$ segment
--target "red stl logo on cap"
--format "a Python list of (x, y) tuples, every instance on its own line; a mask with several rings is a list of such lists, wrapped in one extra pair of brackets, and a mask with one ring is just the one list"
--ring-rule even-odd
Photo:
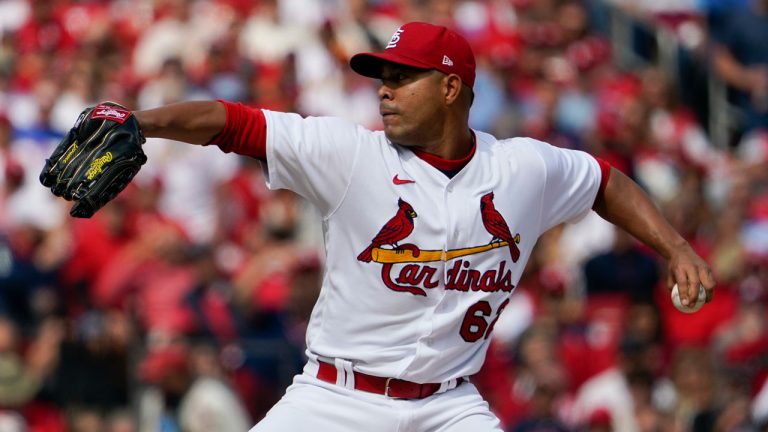
[(382, 63), (386, 61), (422, 69), (435, 69), (447, 74), (457, 74), (465, 85), (473, 88), (475, 77), (475, 59), (469, 43), (459, 34), (445, 27), (421, 22), (412, 22), (403, 25), (393, 35), (384, 52), (378, 53), (362, 53), (354, 55), (350, 60), (350, 67), (356, 72), (364, 76), (375, 78), (380, 77)]

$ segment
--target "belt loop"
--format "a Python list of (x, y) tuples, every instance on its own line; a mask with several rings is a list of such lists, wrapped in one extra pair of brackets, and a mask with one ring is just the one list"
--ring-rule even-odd
[(458, 379), (450, 379), (450, 380), (442, 382), (439, 388), (435, 393), (442, 393), (457, 387), (458, 383)]
[(449, 381), (448, 379), (446, 391), (449, 390), (456, 388), (458, 384), (458, 380), (456, 379), (450, 379)]
[(346, 388), (351, 390), (355, 390), (355, 374), (353, 369), (353, 365), (351, 361), (344, 361), (343, 365), (346, 376)]
[(354, 373), (351, 361), (346, 360), (338, 358), (334, 358), (334, 363), (337, 370), (337, 384), (351, 390), (355, 390), (355, 380)]
[(319, 362), (316, 358), (308, 357), (308, 360), (304, 367), (304, 372), (309, 375), (313, 376), (317, 376), (319, 372)]
[(336, 369), (337, 376), (336, 381), (336, 385), (342, 386), (346, 386), (346, 374), (344, 370), (343, 365), (344, 360), (337, 358), (334, 361), (334, 365)]

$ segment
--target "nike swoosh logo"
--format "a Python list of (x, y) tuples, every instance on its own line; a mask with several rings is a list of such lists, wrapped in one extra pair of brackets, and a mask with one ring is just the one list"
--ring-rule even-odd
[(397, 173), (393, 178), (393, 183), (396, 185), (401, 185), (411, 183), (415, 183), (415, 181), (414, 180), (404, 179), (399, 179)]

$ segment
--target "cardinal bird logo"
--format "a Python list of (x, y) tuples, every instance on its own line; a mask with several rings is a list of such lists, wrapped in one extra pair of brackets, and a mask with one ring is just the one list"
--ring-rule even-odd
[(357, 260), (364, 262), (372, 262), (372, 251), (377, 248), (383, 245), (391, 245), (399, 249), (398, 242), (404, 239), (410, 235), (414, 228), (414, 219), (418, 216), (410, 204), (400, 198), (398, 201), (398, 211), (381, 229), (366, 249), (358, 255)]
[(495, 241), (507, 241), (511, 257), (513, 262), (517, 262), (520, 256), (520, 251), (517, 245), (521, 236), (517, 234), (513, 237), (507, 224), (503, 217), (495, 207), (493, 202), (494, 192), (489, 192), (481, 197), (480, 207), (482, 220), (484, 227), (493, 237), (491, 243)]

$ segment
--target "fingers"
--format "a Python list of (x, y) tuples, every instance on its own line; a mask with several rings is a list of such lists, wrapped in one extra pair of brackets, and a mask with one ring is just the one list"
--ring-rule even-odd
[(52, 155), (52, 158), (46, 159), (45, 164), (39, 176), (39, 180), (44, 187), (50, 187), (54, 185), (56, 176), (52, 172), (55, 166), (55, 162)]
[(692, 268), (685, 266), (674, 267), (672, 272), (676, 283), (677, 283), (681, 302), (685, 307), (695, 303), (698, 291), (698, 277), (692, 277), (695, 273)]
[(701, 282), (705, 289), (707, 296), (706, 302), (708, 303), (712, 301), (714, 294), (714, 290), (716, 282), (712, 273), (709, 267), (699, 267), (699, 275)]
[(88, 194), (90, 190), (97, 181), (106, 166), (113, 162), (113, 154), (104, 150), (114, 144), (117, 134), (115, 128), (104, 131), (102, 136), (94, 136), (87, 139), (69, 163), (66, 164), (58, 175), (57, 180), (51, 190), (56, 195), (71, 201), (78, 201)]
[(138, 172), (146, 158), (143, 154), (139, 154), (129, 159), (120, 160), (86, 185), (81, 183), (73, 194), (76, 198), (77, 202), (70, 212), (71, 216), (81, 218), (89, 218), (101, 208), (116, 197), (128, 184)]
[(696, 303), (700, 290), (699, 286), (703, 286), (706, 294), (706, 302), (712, 301), (714, 294), (714, 290), (716, 283), (709, 266), (699, 257), (695, 253), (691, 252), (693, 256), (688, 259), (679, 259), (678, 262), (671, 262), (670, 269), (668, 273), (668, 283), (677, 283), (681, 302), (685, 307)]
[(40, 182), (47, 187), (53, 187), (58, 181), (59, 176), (64, 166), (72, 160), (77, 150), (77, 146), (76, 137), (74, 131), (70, 130), (69, 132), (56, 147), (50, 158), (46, 160), (45, 164), (39, 176)]
[(73, 217), (82, 218), (90, 218), (94, 214), (97, 209), (92, 205), (91, 206), (90, 200), (83, 200), (75, 203), (71, 209), (69, 214)]
[(694, 273), (694, 275), (689, 275), (687, 289), (688, 293), (689, 305), (693, 305), (697, 303), (700, 292), (700, 283), (699, 278), (697, 273)]

